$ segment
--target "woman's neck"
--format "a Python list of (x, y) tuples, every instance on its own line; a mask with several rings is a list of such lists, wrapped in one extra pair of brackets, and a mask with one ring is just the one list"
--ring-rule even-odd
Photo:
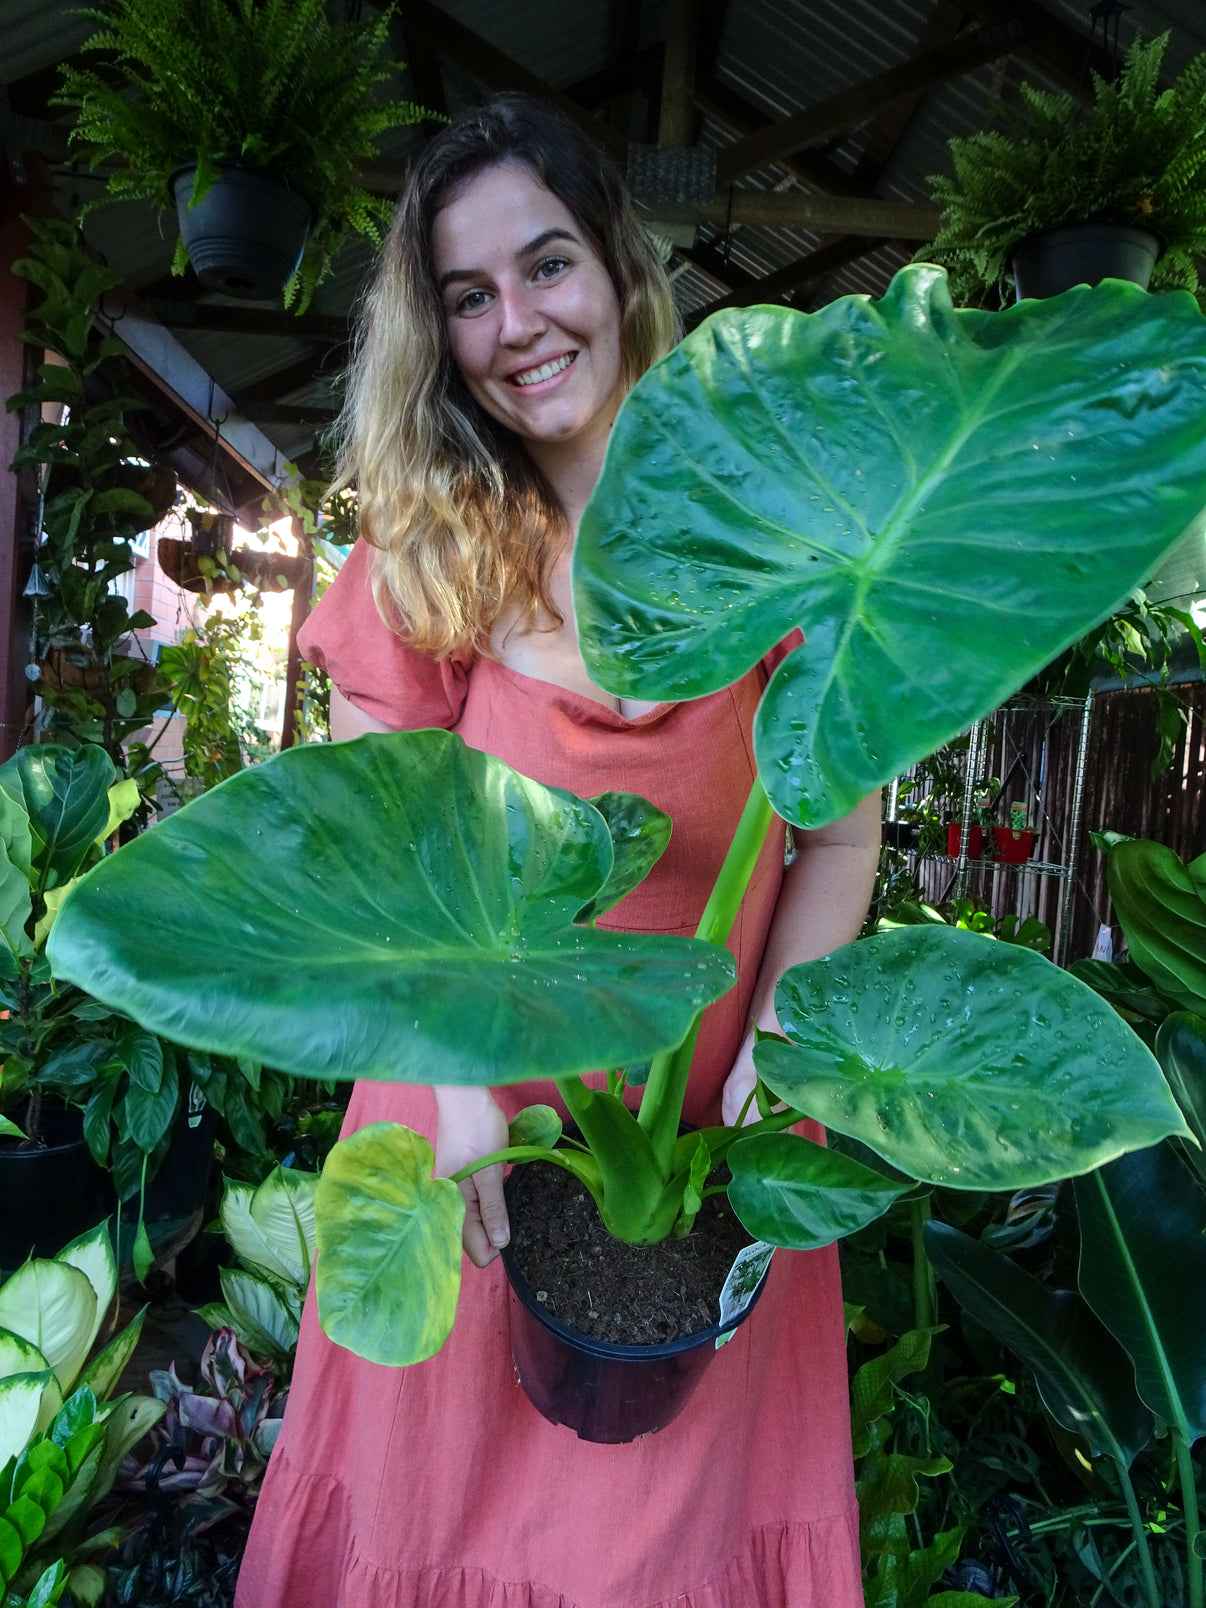
[(564, 509), (570, 531), (575, 535), (583, 512), (599, 478), (609, 435), (615, 414), (600, 422), (585, 440), (580, 434), (567, 442), (526, 440), (523, 446)]

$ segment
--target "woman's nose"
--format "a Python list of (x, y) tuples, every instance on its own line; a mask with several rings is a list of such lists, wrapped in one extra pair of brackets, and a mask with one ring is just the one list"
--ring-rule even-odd
[(500, 322), (499, 338), (504, 345), (525, 346), (543, 332), (545, 321), (536, 300), (529, 295), (525, 287), (501, 287), (499, 291)]

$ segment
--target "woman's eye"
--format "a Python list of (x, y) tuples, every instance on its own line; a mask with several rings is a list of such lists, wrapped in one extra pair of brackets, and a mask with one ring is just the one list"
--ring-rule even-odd
[(542, 279), (551, 279), (557, 277), (568, 265), (567, 258), (552, 256), (544, 259), (536, 266), (536, 277)]
[(485, 291), (479, 289), (466, 292), (458, 299), (455, 305), (455, 311), (459, 313), (472, 313), (480, 310), (487, 305), (489, 298)]

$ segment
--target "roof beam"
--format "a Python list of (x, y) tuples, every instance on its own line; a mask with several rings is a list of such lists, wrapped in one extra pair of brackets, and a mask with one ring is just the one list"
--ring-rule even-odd
[(741, 140), (718, 155), (717, 186), (727, 186), (752, 170), (780, 160), (836, 134), (857, 127), (899, 100), (908, 99), (1017, 50), (1025, 29), (1021, 22), (1013, 19), (997, 21), (914, 57)]
[(771, 191), (736, 189), (704, 206), (676, 203), (658, 203), (658, 218), (670, 222), (689, 222), (738, 226), (762, 226), (805, 229), (818, 233), (866, 235), (881, 239), (930, 240), (936, 232), (941, 218), (937, 207), (873, 198), (827, 196), (801, 191)]
[[(855, 176), (873, 188), (888, 167), (903, 135), (930, 91), (922, 91), (896, 103), (878, 116), (869, 129), (865, 145), (855, 170)], [(957, 36), (965, 21), (963, 0), (936, 0), (917, 43), (917, 53), (924, 53), (946, 43)]]
[[(772, 126), (771, 120), (741, 94), (715, 78), (697, 84), (695, 99), (701, 111), (741, 138)], [(831, 195), (867, 195), (871, 191), (848, 171), (818, 152), (800, 151), (780, 163), (789, 173), (814, 190)]]
[(667, 0), (665, 49), (659, 109), (658, 144), (669, 147), (684, 148), (693, 145), (697, 115), (693, 101), (699, 16), (698, 0)]
[(879, 248), (883, 243), (882, 239), (857, 236), (844, 236), (831, 241), (798, 259), (706, 306), (691, 315), (693, 323), (722, 309), (747, 307), (766, 302), (773, 302), (822, 278), (829, 273)]
[(985, 25), (1013, 20), (1021, 25), (1024, 33), (1015, 53), (1045, 72), (1061, 80), (1065, 88), (1084, 99), (1089, 98), (1088, 69), (1092, 68), (1108, 78), (1112, 72), (1112, 57), (1088, 36), (1035, 0), (965, 0), (965, 8), (968, 14)]
[(275, 336), (317, 344), (346, 343), (350, 335), (348, 319), (341, 317), (308, 313), (299, 315), (285, 311), (278, 307), (271, 308), (209, 304), (178, 297), (167, 298), (144, 292), (143, 299), (157, 318), (168, 328), (185, 331)]
[(406, 0), (405, 25), (409, 35), (421, 35), (443, 57), (461, 67), (492, 90), (517, 90), (538, 96), (552, 103), (591, 137), (617, 157), (623, 158), (626, 141), (616, 132), (584, 110), (582, 106), (548, 84), (528, 69), (428, 0)]

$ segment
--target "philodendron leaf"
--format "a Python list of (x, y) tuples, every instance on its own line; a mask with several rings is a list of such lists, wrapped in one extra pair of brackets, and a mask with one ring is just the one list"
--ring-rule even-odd
[(1189, 1012), (1174, 1012), (1162, 1024), (1156, 1038), (1155, 1053), (1184, 1116), (1198, 1143), (1196, 1147), (1185, 1145), (1186, 1158), (1197, 1173), (1202, 1184), (1206, 1186), (1206, 1018)]
[(1127, 1467), (1155, 1431), (1154, 1419), (1136, 1395), (1133, 1369), (1126, 1353), (1076, 1292), (1051, 1290), (1007, 1257), (944, 1223), (929, 1221), (923, 1230), (926, 1254), (963, 1309), (1026, 1363), (1034, 1374), (1043, 1404), (1062, 1427), (1082, 1437), (1094, 1456), (1108, 1455)]
[(859, 1140), (910, 1177), (961, 1189), (1016, 1190), (1076, 1174), (1164, 1136), (1188, 1132), (1157, 1064), (1136, 1035), (1098, 995), (1036, 953), (954, 927), (904, 927), (868, 938), (783, 974), (774, 996), (779, 1021), (791, 1043), (766, 1040), (753, 1051), (759, 1074), (778, 1097), (837, 1131)]
[(607, 822), (615, 855), (612, 869), (600, 892), (577, 913), (576, 921), (591, 921), (612, 908), (641, 883), (664, 852), (670, 840), (672, 823), (669, 816), (639, 795), (611, 791), (594, 798), (590, 801)]
[(915, 264), (899, 272), (881, 301), (849, 295), (812, 314), (766, 307), (719, 312), (639, 380), (622, 407), (574, 549), (575, 609), (583, 655), (594, 679), (613, 693), (641, 699), (691, 699), (733, 683), (799, 624), (807, 640), (777, 670), (759, 709), (754, 736), (760, 774), (778, 813), (808, 827), (833, 820), (996, 706), (1145, 582), (1206, 508), (1206, 322), (1189, 296), (1150, 296), (1119, 281), (989, 313), (952, 308), (942, 270)]
[(48, 941), (55, 973), (167, 1037), (196, 1048), (252, 1058), (306, 1076), (490, 1085), (624, 1064), (678, 1044), (698, 1011), (727, 990), (735, 974), (727, 951), (693, 939), (608, 932), (573, 924), (578, 910), (599, 894), (613, 869), (612, 843), (604, 818), (582, 799), (531, 781), (449, 733), (435, 730), (369, 736), (337, 745), (304, 745), (243, 772), (108, 857), (69, 894)]
[(0, 786), (11, 797), (23, 803), (35, 842), (34, 861), (40, 887), (53, 887), (75, 877), (109, 820), (110, 806), (108, 791), (116, 779), (116, 771), (105, 750), (89, 742), (73, 750), (57, 744), (36, 744), (21, 749), (0, 771)]
[(756, 1238), (784, 1248), (809, 1249), (823, 1247), (881, 1217), (899, 1197), (912, 1187), (911, 1181), (897, 1183), (870, 1168), (801, 1136), (785, 1133), (767, 1133), (739, 1140), (726, 1154), (733, 1177), (728, 1189), (728, 1201), (744, 1226)]
[(1081, 1237), (1079, 1287), (1086, 1301), (1132, 1357), (1139, 1395), (1151, 1410), (1180, 1432), (1188, 1444), (1206, 1432), (1206, 1271), (1206, 1195), (1170, 1145), (1158, 1145), (1115, 1161), (1074, 1182)]
[(1206, 1015), (1206, 887), (1169, 847), (1146, 840), (1126, 838), (1108, 848), (1106, 864), (1108, 886), (1118, 919), (1126, 936), (1132, 958), (1158, 988), (1185, 1009)]
[(393, 1366), (424, 1360), (437, 1352), (452, 1328), (459, 1290), (464, 1199), (456, 1183), (432, 1177), (433, 1149), (426, 1139), (399, 1124), (373, 1123), (341, 1141), (330, 1152), (319, 1180), (316, 1203), (318, 1312), (327, 1336), (367, 1360)]

